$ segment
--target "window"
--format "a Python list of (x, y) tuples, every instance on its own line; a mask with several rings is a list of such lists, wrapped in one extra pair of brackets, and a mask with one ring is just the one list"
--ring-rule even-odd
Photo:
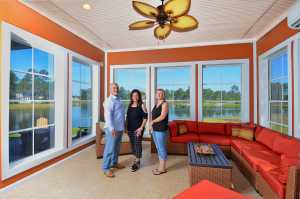
[(146, 106), (147, 104), (146, 98), (147, 78), (147, 72), (146, 68), (125, 68), (121, 69), (114, 69), (114, 82), (118, 83), (119, 87), (119, 96), (124, 104), (126, 112), (130, 101), (130, 94), (133, 89), (139, 89), (142, 94), (143, 101)]
[(27, 157), (29, 157), (54, 147), (55, 131), (54, 112), (55, 114), (54, 89), (54, 80), (53, 76), (54, 72), (54, 55), (39, 49), (35, 48), (13, 35), (11, 41), (11, 55), (9, 100), (9, 162), (13, 163)]
[(269, 74), (268, 72), (269, 92), (269, 124), (271, 128), (284, 134), (288, 134), (288, 121), (289, 116), (288, 112), (288, 94), (289, 90), (288, 86), (288, 53), (286, 49), (281, 51), (274, 54), (269, 57), (268, 62), (268, 68)]
[(72, 140), (76, 140), (83, 137), (92, 134), (93, 115), (92, 110), (93, 110), (92, 91), (92, 67), (85, 63), (75, 59), (73, 59), (72, 66)]
[[(214, 122), (227, 121), (236, 121), (238, 122), (242, 120), (241, 117), (242, 110), (241, 106), (242, 90), (242, 64), (227, 64), (225, 65), (203, 65), (202, 70), (202, 101), (203, 105), (202, 112), (203, 110), (202, 116), (204, 121)], [(249, 114), (246, 111), (245, 114)]]
[(168, 101), (169, 109), (169, 120), (182, 119), (189, 119), (193, 118), (191, 102), (192, 97), (191, 96), (191, 89), (192, 81), (191, 68), (192, 67), (188, 66), (178, 67), (156, 67), (156, 88), (161, 88), (165, 90), (166, 94), (166, 100)]

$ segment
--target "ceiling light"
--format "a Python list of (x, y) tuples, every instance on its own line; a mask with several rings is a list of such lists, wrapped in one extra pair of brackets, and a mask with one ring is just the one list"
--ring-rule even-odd
[(83, 9), (87, 10), (91, 10), (91, 5), (87, 3), (85, 3), (82, 5)]

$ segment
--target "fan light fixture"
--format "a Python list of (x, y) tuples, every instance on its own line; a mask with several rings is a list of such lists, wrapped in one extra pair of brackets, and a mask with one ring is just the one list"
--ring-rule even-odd
[(136, 12), (137, 12), (143, 16), (149, 18), (148, 20), (144, 20), (135, 22), (129, 25), (129, 30), (140, 30), (154, 27), (154, 26), (158, 25), (154, 30), (154, 35), (158, 40), (163, 40), (169, 36), (172, 30), (178, 32), (184, 32), (196, 29), (198, 27), (198, 23), (197, 19), (192, 16), (186, 14), (190, 11), (189, 10), (191, 5), (191, 0), (169, 0), (165, 5), (163, 0), (161, 0), (162, 4), (157, 7), (154, 7), (146, 3), (137, 1), (133, 1), (132, 5)]

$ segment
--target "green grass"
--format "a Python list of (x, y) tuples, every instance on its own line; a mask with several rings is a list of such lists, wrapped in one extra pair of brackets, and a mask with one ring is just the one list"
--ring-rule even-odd
[[(219, 102), (208, 101), (204, 101), (203, 106), (207, 108), (220, 107)], [(240, 104), (232, 103), (223, 103), (222, 107), (225, 108), (240, 108), (241, 106)]]

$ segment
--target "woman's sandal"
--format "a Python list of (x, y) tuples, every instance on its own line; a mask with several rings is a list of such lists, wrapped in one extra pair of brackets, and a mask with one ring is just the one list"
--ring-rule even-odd
[(168, 170), (160, 171), (157, 169), (153, 170), (152, 171), (153, 175), (160, 175), (168, 172), (166, 171)]

